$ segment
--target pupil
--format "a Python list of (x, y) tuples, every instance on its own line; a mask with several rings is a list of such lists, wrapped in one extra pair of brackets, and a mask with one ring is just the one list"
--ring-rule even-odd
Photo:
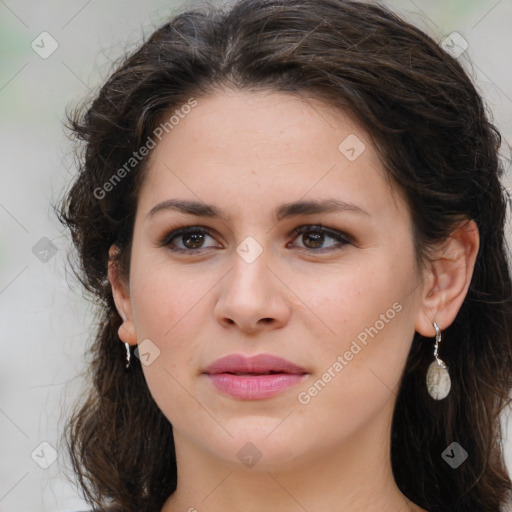
[[(323, 239), (324, 235), (322, 233), (314, 232), (309, 232), (310, 234), (306, 235), (306, 238), (308, 238), (313, 241), (313, 247), (316, 248), (321, 246), (322, 244)], [(312, 235), (311, 236), (311, 233), (317, 233)], [(305, 243), (306, 247), (307, 246), (309, 244)]]
[[(199, 233), (193, 233), (183, 238), (185, 239), (184, 240), (184, 245), (188, 248), (197, 248), (201, 246), (202, 240), (203, 235)], [(191, 244), (187, 243), (192, 240)]]

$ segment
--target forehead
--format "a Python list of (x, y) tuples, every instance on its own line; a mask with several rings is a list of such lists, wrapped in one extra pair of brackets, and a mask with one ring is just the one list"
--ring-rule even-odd
[(395, 198), (379, 157), (368, 135), (354, 119), (322, 102), (279, 92), (222, 91), (197, 99), (194, 107), (181, 110), (179, 106), (163, 117), (163, 124), (173, 116), (173, 124), (168, 123), (161, 139), (151, 153), (147, 172), (139, 199), (141, 207), (147, 212), (153, 203), (175, 196), (212, 203), (223, 199), (235, 208), (237, 200), (247, 210), (257, 211), (257, 204), (264, 207), (274, 200), (281, 203), (296, 200), (307, 195), (307, 199), (335, 197), (352, 202), (358, 201), (361, 208), (377, 211), (396, 205)]

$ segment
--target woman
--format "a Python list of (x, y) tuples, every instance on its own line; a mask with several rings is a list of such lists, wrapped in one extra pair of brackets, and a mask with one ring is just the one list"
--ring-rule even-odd
[(243, 0), (225, 9), (204, 6), (172, 18), (119, 66), (87, 109), (74, 115), (71, 126), (77, 138), (85, 143), (79, 175), (60, 207), (60, 218), (70, 229), (79, 255), (82, 282), (101, 307), (101, 319), (94, 343), (89, 394), (70, 419), (65, 433), (73, 465), (87, 500), (96, 510), (175, 511), (483, 511), (496, 512), (506, 501), (512, 485), (503, 460), (499, 414), (509, 402), (512, 368), (512, 299), (504, 236), (506, 204), (497, 152), (501, 136), (486, 116), (481, 98), (457, 61), (423, 33), (381, 6), (344, 0)]

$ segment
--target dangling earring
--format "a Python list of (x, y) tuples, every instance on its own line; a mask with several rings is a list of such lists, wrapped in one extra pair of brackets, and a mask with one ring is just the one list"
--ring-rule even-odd
[(129, 344), (125, 342), (126, 354), (126, 362), (125, 367), (126, 369), (129, 368), (130, 364), (131, 357), (130, 346)]
[(436, 333), (434, 355), (436, 360), (431, 363), (428, 369), (426, 378), (427, 388), (430, 395), (433, 399), (438, 400), (444, 399), (449, 393), (451, 386), (451, 380), (449, 375), (448, 368), (444, 362), (438, 357), (438, 346), (441, 341), (441, 332), (435, 320), (433, 323)]
[[(129, 343), (125, 342), (124, 344), (126, 349), (126, 361), (125, 368), (128, 369), (130, 365), (131, 356), (130, 347)], [(126, 315), (122, 312), (119, 313), (123, 321), (123, 323), (119, 328), (119, 334), (124, 325), (124, 324), (127, 320)]]

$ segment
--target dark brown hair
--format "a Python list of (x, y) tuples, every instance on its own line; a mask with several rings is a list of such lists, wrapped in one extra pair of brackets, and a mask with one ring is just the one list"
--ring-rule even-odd
[[(472, 218), (480, 230), (480, 247), (469, 291), (453, 324), (445, 330), (440, 354), (451, 370), (452, 388), (447, 398), (436, 402), (426, 393), (425, 374), (433, 359), (431, 343), (416, 332), (407, 361), (393, 417), (391, 454), (393, 471), (398, 487), (411, 501), (432, 512), (496, 512), (508, 497), (512, 485), (503, 458), (500, 414), (510, 402), (508, 394), (512, 384), (512, 289), (504, 233), (506, 202), (500, 179), (504, 170), (497, 153), (502, 138), (486, 114), (482, 99), (460, 64), (424, 33), (382, 6), (345, 0), (243, 0), (223, 8), (206, 4), (178, 15), (157, 29), (141, 47), (123, 60), (91, 103), (71, 114), (70, 127), (82, 149), (79, 155), (79, 172), (58, 209), (60, 220), (70, 229), (79, 260), (78, 277), (99, 306), (100, 318), (89, 364), (91, 387), (66, 424), (65, 437), (71, 460), (86, 500), (98, 510), (159, 511), (177, 484), (172, 427), (149, 394), (139, 359), (132, 357), (131, 369), (125, 370), (125, 352), (117, 332), (121, 323), (107, 278), (108, 250), (112, 243), (120, 246), (118, 264), (124, 276), (128, 276), (132, 235), (137, 196), (148, 158), (144, 158), (106, 194), (95, 194), (146, 141), (164, 115), (186, 103), (225, 88), (245, 90), (272, 90), (319, 99), (354, 116), (364, 126), (380, 153), (390, 178), (406, 199), (412, 213), (416, 251), (419, 261), (426, 262), (430, 248), (445, 240), (460, 222)], [(468, 459), (455, 470), (440, 455), (455, 440), (468, 452)]]

